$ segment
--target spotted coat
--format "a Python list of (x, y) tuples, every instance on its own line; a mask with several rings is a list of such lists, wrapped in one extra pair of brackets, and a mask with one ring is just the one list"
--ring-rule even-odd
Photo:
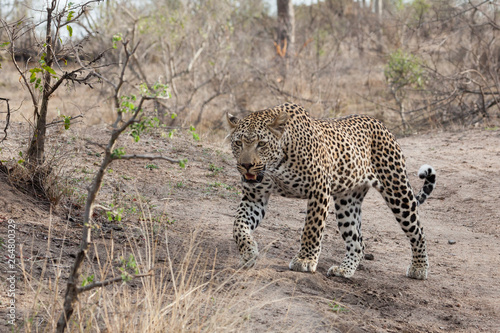
[(258, 248), (252, 234), (264, 217), (270, 194), (307, 200), (307, 214), (301, 238), (300, 249), (288, 266), (293, 270), (315, 272), (319, 258), (326, 220), (330, 206), (334, 205), (337, 224), (346, 245), (346, 254), (341, 264), (330, 268), (327, 274), (351, 278), (363, 256), (364, 245), (361, 230), (361, 204), (368, 190), (373, 186), (380, 192), (410, 241), (412, 252), (412, 260), (407, 272), (407, 277), (426, 280), (428, 268), (425, 236), (419, 220), (417, 207), (424, 202), (435, 186), (435, 170), (426, 164), (419, 171), (419, 177), (425, 180), (422, 190), (415, 195), (408, 180), (404, 156), (395, 138), (381, 122), (368, 116), (353, 115), (337, 119), (323, 120), (314, 119), (299, 105), (287, 103), (270, 109), (255, 112), (240, 120), (228, 113), (227, 119), (231, 129), (231, 146), (242, 178), (243, 196), (237, 211), (233, 231), (234, 238), (238, 246), (242, 264), (252, 266), (258, 254)]

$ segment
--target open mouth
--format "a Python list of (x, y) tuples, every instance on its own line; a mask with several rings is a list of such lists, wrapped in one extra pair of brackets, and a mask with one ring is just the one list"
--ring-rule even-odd
[(260, 183), (263, 179), (263, 175), (261, 174), (256, 175), (248, 173), (247, 173), (242, 176), (244, 182), (251, 183)]
[(257, 178), (257, 176), (249, 173), (246, 173), (244, 176), (245, 179), (248, 180), (256, 180)]

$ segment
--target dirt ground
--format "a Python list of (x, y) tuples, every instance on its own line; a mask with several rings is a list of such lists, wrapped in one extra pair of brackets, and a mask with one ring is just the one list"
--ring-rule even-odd
[[(344, 244), (337, 230), (333, 215), (329, 216), (319, 264), (315, 274), (288, 271), (288, 264), (298, 248), (306, 207), (305, 201), (272, 197), (266, 217), (254, 234), (262, 253), (255, 267), (239, 273), (259, 287), (252, 295), (248, 304), (264, 304), (248, 318), (243, 330), (259, 332), (500, 332), (500, 129), (483, 129), (421, 134), (399, 139), (407, 160), (408, 171), (413, 187), (418, 190), (422, 184), (415, 173), (423, 163), (431, 164), (437, 170), (437, 187), (428, 200), (419, 210), (427, 238), (430, 266), (428, 280), (420, 281), (405, 278), (405, 272), (411, 256), (408, 241), (381, 197), (375, 190), (370, 191), (363, 205), (363, 231), (368, 253), (374, 255), (374, 260), (364, 260), (351, 280), (326, 276), (327, 268), (343, 260)], [(153, 134), (137, 143), (126, 143), (135, 151), (155, 152), (159, 149), (171, 155), (189, 158), (186, 170), (162, 161), (154, 162), (157, 167), (146, 169), (144, 161), (120, 162), (113, 164), (100, 198), (105, 202), (118, 193), (123, 203), (131, 193), (139, 193), (145, 197), (153, 212), (168, 212), (170, 249), (180, 244), (195, 230), (199, 231), (199, 240), (207, 256), (217, 255), (215, 270), (236, 269), (238, 262), (237, 250), (232, 238), (233, 216), (239, 201), (238, 188), (239, 178), (226, 142), (195, 141), (185, 135), (170, 139)], [(66, 201), (50, 215), (46, 205), (10, 186), (3, 175), (0, 184), (0, 237), (7, 240), (6, 219), (14, 219), (18, 227), (17, 241), (31, 248), (31, 254), (44, 253), (49, 233), (48, 222), (51, 217), (52, 252), (59, 253), (63, 247), (63, 261), (69, 266), (78, 246), (80, 209), (75, 198), (72, 208)], [(83, 139), (103, 142), (109, 132), (105, 126), (81, 127), (62, 134), (51, 142), (73, 152), (68, 162), (78, 166), (79, 176), (89, 177), (97, 168), (100, 148)], [(15, 123), (10, 138), (3, 146), (2, 159), (14, 156), (27, 131)], [(102, 232), (113, 228), (113, 237), (118, 238), (138, 221), (131, 215), (125, 215), (118, 227), (102, 220)], [(18, 313), (28, 312), (30, 292), (20, 284), (17, 297)], [(3, 319), (8, 301), (5, 279), (2, 278), (0, 313)], [(6, 262), (2, 259), (0, 275), (5, 276)], [(10, 331), (10, 327), (2, 321), (0, 331)], [(64, 232), (67, 241), (60, 241)]]

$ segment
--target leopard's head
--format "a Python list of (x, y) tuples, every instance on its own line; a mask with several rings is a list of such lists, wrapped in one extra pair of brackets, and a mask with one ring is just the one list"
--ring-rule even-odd
[(233, 154), (237, 162), (237, 169), (241, 173), (243, 181), (250, 183), (260, 183), (264, 177), (264, 173), (268, 170), (271, 170), (279, 164), (284, 155), (281, 144), (281, 139), (285, 131), (285, 126), (288, 119), (288, 115), (285, 110), (275, 109), (270, 109), (253, 113), (244, 118), (240, 119), (230, 114), (227, 114), (227, 121), (231, 130), (230, 136)]

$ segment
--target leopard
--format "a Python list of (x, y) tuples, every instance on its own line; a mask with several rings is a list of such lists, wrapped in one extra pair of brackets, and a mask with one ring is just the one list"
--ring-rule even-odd
[(436, 186), (436, 170), (426, 163), (417, 172), (424, 185), (416, 195), (410, 184), (401, 147), (395, 137), (381, 121), (366, 115), (352, 115), (336, 118), (319, 119), (311, 117), (306, 109), (296, 103), (285, 103), (265, 110), (252, 112), (244, 117), (239, 117), (226, 113), (232, 152), (236, 161), (236, 168), (241, 176), (241, 199), (234, 218), (233, 237), (239, 252), (240, 264), (245, 267), (253, 267), (259, 254), (258, 246), (252, 235), (265, 216), (270, 196), (274, 195), (307, 200), (306, 216), (300, 240), (300, 248), (289, 264), (289, 270), (312, 273), (316, 272), (329, 209), (333, 206), (338, 228), (345, 243), (346, 252), (341, 264), (329, 267), (327, 276), (351, 278), (354, 274), (364, 256), (365, 245), (361, 231), (362, 217), (361, 205), (370, 187), (379, 191), (409, 240), (412, 254), (411, 262), (406, 271), (406, 277), (422, 280), (427, 279), (429, 266), (425, 235), (419, 218), (418, 207), (424, 203)]

